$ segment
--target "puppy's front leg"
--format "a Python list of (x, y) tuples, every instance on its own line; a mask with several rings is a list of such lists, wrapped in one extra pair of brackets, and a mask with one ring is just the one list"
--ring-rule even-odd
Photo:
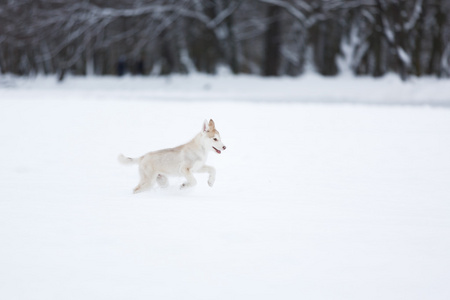
[(183, 183), (180, 187), (180, 189), (183, 189), (189, 187), (195, 186), (197, 183), (196, 179), (195, 178), (189, 168), (183, 168), (181, 171), (183, 175), (187, 180), (187, 182)]
[(206, 165), (205, 165), (201, 168), (200, 168), (198, 172), (205, 173), (209, 173), (208, 185), (211, 187), (213, 186), (216, 178), (216, 171), (214, 167)]

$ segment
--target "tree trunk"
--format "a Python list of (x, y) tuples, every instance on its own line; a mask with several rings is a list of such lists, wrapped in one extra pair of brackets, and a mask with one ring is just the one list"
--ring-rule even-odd
[(280, 14), (281, 8), (275, 5), (269, 5), (267, 9), (267, 17), (270, 23), (268, 25), (265, 34), (265, 49), (264, 53), (265, 53), (263, 65), (263, 76), (277, 76), (280, 63), (281, 34), (281, 25)]

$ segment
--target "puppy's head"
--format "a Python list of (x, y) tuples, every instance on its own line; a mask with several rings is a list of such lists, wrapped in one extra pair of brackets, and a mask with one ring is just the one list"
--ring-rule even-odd
[(222, 151), (226, 149), (226, 146), (222, 143), (220, 135), (218, 131), (216, 130), (214, 121), (210, 118), (209, 123), (206, 119), (203, 125), (203, 133), (206, 139), (207, 143), (208, 146), (217, 153), (220, 154), (221, 152)]

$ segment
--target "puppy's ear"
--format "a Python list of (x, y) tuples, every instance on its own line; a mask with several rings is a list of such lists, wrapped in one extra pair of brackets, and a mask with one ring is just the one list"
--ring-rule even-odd
[(207, 131), (209, 126), (208, 127), (208, 122), (205, 118), (203, 125), (203, 132), (206, 132)]
[(209, 127), (211, 130), (215, 129), (215, 124), (213, 120), (211, 118), (209, 122)]

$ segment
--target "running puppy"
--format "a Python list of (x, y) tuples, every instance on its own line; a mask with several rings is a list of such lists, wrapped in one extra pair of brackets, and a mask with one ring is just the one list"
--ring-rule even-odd
[(148, 153), (138, 158), (130, 158), (120, 154), (118, 158), (119, 162), (126, 164), (139, 163), (140, 183), (134, 188), (134, 193), (140, 192), (153, 186), (155, 181), (162, 187), (168, 187), (168, 175), (173, 176), (184, 176), (187, 181), (181, 185), (180, 189), (195, 186), (197, 182), (193, 174), (194, 172), (209, 173), (208, 185), (212, 187), (215, 181), (215, 176), (216, 172), (214, 167), (205, 164), (209, 151), (214, 151), (219, 154), (226, 149), (225, 145), (221, 142), (220, 133), (216, 130), (214, 121), (211, 119), (208, 123), (205, 119), (203, 126), (203, 130), (199, 133), (189, 142), (174, 148), (165, 149)]

